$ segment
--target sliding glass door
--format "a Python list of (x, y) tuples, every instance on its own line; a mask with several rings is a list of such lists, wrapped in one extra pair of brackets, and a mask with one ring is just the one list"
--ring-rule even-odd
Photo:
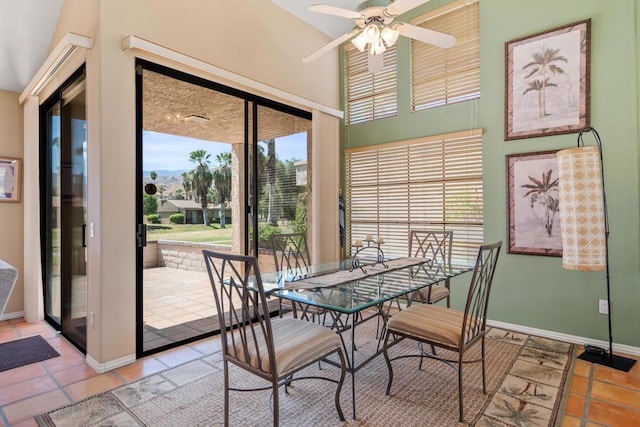
[(86, 241), (87, 207), (87, 152), (84, 67), (77, 72), (55, 93), (41, 107), (42, 136), (41, 141), (41, 210), (44, 298), (46, 319), (83, 352), (86, 346), (87, 293), (86, 269), (87, 265)]

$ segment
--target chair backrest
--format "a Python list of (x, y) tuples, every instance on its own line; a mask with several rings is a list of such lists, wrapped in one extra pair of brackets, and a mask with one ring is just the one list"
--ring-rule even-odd
[[(271, 322), (265, 294), (257, 259), (252, 256), (247, 256), (203, 250), (205, 261), (216, 303), (217, 314), (219, 320), (222, 340), (223, 354), (244, 368), (257, 373), (276, 372), (275, 365), (275, 355)], [(264, 359), (269, 361), (268, 367), (263, 366)]]
[(437, 264), (447, 266), (451, 265), (451, 255), (453, 232), (441, 230), (411, 230), (409, 242), (409, 256), (426, 258), (430, 259), (432, 264)]
[(471, 344), (485, 333), (488, 304), (490, 292), (495, 270), (502, 243), (501, 241), (493, 244), (482, 245), (479, 250), (468, 293), (464, 314), (461, 346)]
[(289, 234), (275, 234), (271, 235), (271, 239), (276, 271), (288, 269), (304, 269), (309, 267), (311, 262), (305, 233), (291, 233)]

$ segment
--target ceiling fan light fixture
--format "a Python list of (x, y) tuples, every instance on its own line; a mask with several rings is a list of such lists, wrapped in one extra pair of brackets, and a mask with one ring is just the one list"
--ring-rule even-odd
[(377, 24), (373, 23), (371, 23), (364, 28), (362, 32), (364, 35), (365, 40), (369, 43), (373, 43), (379, 40), (380, 34), (380, 29), (379, 29)]
[(389, 26), (388, 26), (384, 28), (383, 28), (380, 35), (382, 39), (385, 43), (387, 47), (392, 47), (396, 42), (399, 36), (399, 31)]
[(353, 38), (351, 41), (354, 46), (361, 52), (365, 52), (364, 51), (368, 43), (365, 37), (363, 32), (360, 32), (357, 37)]

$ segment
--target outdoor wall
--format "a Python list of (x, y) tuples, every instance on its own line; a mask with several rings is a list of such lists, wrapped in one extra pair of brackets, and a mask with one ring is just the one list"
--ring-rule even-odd
[[(4, 312), (3, 318), (10, 316), (20, 315), (23, 310), (23, 276), (24, 272), (23, 265), (23, 241), (24, 225), (23, 216), (24, 212), (22, 199), (19, 203), (0, 203), (0, 234), (1, 238), (0, 251), (0, 259), (17, 268), (19, 272), (17, 280)], [(23, 158), (23, 128), (22, 109), (18, 102), (19, 94), (0, 90), (0, 157)]]
[[(479, 127), (483, 127), (484, 211), (485, 242), (502, 240), (504, 244), (494, 283), (489, 312), (489, 319), (603, 341), (608, 341), (607, 316), (598, 314), (598, 299), (606, 299), (605, 272), (591, 273), (562, 270), (561, 258), (507, 254), (505, 156), (509, 154), (552, 150), (575, 146), (577, 134), (573, 134), (509, 141), (504, 141), (505, 42), (573, 22), (591, 18), (591, 123), (603, 139), (605, 175), (611, 228), (610, 244), (613, 329), (616, 343), (640, 348), (640, 316), (640, 274), (639, 151), (638, 88), (640, 84), (638, 36), (635, 30), (640, 22), (637, 0), (605, 2), (598, 0), (541, 0), (534, 2), (523, 0), (480, 0), (481, 60), (481, 100), (474, 102), (461, 103), (414, 113), (410, 111), (410, 85), (409, 42), (401, 37), (398, 43), (398, 117), (341, 128), (341, 148), (370, 145)], [(462, 307), (468, 283), (461, 280), (453, 288), (453, 306)], [(449, 2), (443, 0), (435, 0), (407, 14), (406, 20)], [(587, 144), (593, 144), (593, 138), (586, 137)]]

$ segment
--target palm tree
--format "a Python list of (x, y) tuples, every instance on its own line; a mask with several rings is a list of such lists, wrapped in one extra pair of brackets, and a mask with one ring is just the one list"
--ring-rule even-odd
[(197, 199), (199, 197), (202, 209), (204, 222), (205, 226), (210, 226), (210, 221), (208, 215), (208, 193), (213, 181), (213, 177), (209, 165), (209, 159), (210, 155), (204, 149), (192, 151), (190, 154), (189, 160), (197, 165), (193, 171), (192, 180), (193, 190)]
[(557, 178), (551, 181), (552, 169), (543, 172), (541, 180), (529, 176), (530, 184), (523, 184), (521, 187), (528, 190), (522, 197), (529, 197), (532, 210), (537, 202), (544, 206), (545, 218), (545, 228), (548, 236), (552, 236), (552, 231), (555, 213), (559, 211), (559, 200), (552, 195), (557, 193), (559, 184)]
[(266, 139), (267, 147), (267, 157), (265, 167), (267, 177), (268, 195), (269, 193), (268, 202), (268, 206), (267, 225), (278, 226), (278, 214), (276, 210), (276, 199), (277, 195), (276, 186), (276, 173), (277, 169), (276, 166), (275, 139)]
[(548, 74), (563, 74), (564, 70), (553, 63), (560, 61), (567, 63), (567, 58), (560, 54), (560, 49), (550, 49), (541, 47), (539, 51), (533, 54), (533, 60), (522, 67), (523, 70), (530, 69), (528, 74), (523, 78), (527, 79), (537, 74), (540, 78), (530, 82), (527, 88), (523, 93), (524, 96), (527, 92), (538, 91), (539, 111), (539, 118), (547, 116), (546, 107), (546, 87), (557, 87), (555, 83), (549, 81)]
[(191, 171), (187, 172), (184, 172), (181, 174), (182, 178), (182, 184), (185, 194), (185, 196), (187, 200), (191, 200), (193, 185), (192, 180), (192, 176)]
[(226, 217), (225, 204), (231, 197), (232, 171), (231, 164), (232, 160), (232, 156), (231, 152), (222, 152), (217, 155), (216, 158), (218, 165), (213, 171), (213, 181), (217, 200), (220, 204), (220, 228), (226, 228)]

